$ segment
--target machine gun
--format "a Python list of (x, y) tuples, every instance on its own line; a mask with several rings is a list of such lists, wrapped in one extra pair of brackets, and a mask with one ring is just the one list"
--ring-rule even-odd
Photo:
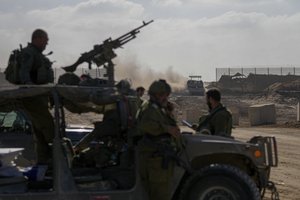
[(74, 64), (71, 65), (66, 67), (61, 67), (67, 72), (72, 72), (76, 70), (77, 66), (83, 63), (83, 62), (87, 62), (90, 70), (91, 68), (91, 64), (94, 63), (98, 66), (97, 67), (103, 66), (107, 70), (108, 84), (113, 85), (114, 85), (114, 65), (112, 61), (113, 58), (117, 56), (114, 51), (114, 49), (120, 48), (120, 47), (136, 37), (136, 36), (140, 31), (140, 29), (149, 24), (153, 22), (153, 20), (146, 22), (143, 21), (143, 25), (140, 26), (119, 37), (118, 38), (113, 40), (110, 38), (107, 39), (101, 44), (94, 45), (94, 47), (91, 51), (83, 53)]

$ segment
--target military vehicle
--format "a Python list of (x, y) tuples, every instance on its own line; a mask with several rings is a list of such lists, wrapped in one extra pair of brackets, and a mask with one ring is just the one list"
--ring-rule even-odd
[[(134, 127), (130, 122), (130, 111), (136, 97), (120, 93), (116, 87), (91, 87), (51, 85), (49, 86), (16, 86), (10, 89), (6, 88), (0, 91), (0, 106), (2, 112), (12, 108), (16, 109), (22, 99), (29, 96), (48, 95), (52, 97), (55, 123), (55, 137), (52, 144), (53, 152), (53, 165), (42, 176), (37, 179), (25, 173), (16, 175), (0, 176), (0, 200), (13, 199), (103, 199), (107, 200), (122, 199), (148, 199), (139, 179), (138, 153), (139, 145), (134, 142)], [(224, 199), (247, 200), (262, 199), (266, 189), (272, 189), (273, 193), (278, 197), (274, 184), (269, 180), (271, 168), (278, 165), (276, 138), (272, 137), (253, 137), (247, 142), (242, 142), (234, 139), (208, 135), (183, 133), (182, 138), (184, 148), (177, 156), (178, 165), (176, 166), (172, 188), (173, 199), (201, 199), (206, 200), (219, 198)], [(70, 141), (66, 137), (66, 125), (64, 115), (64, 108), (77, 113), (88, 110), (101, 114), (114, 103), (119, 117), (117, 125), (120, 134), (103, 133), (103, 137), (96, 144), (108, 149), (111, 153), (106, 166), (85, 166), (85, 157), (79, 158), (74, 153)], [(38, 166), (33, 166), (34, 171), (41, 171)], [(74, 164), (79, 159), (82, 165)], [(96, 143), (92, 142), (90, 148)]]
[(204, 96), (205, 91), (203, 81), (201, 80), (201, 76), (197, 75), (192, 75), (188, 77), (190, 77), (190, 78), (187, 82), (187, 88), (190, 95), (193, 95)]
[[(137, 97), (131, 93), (130, 85), (122, 81), (115, 85), (112, 60), (116, 55), (112, 50), (134, 38), (139, 29), (153, 21), (150, 21), (115, 40), (108, 39), (100, 45), (95, 45), (93, 50), (83, 54), (74, 64), (65, 68), (69, 72), (73, 72), (80, 63), (87, 62), (90, 66), (92, 62), (107, 69), (107, 82), (96, 86), (86, 85), (62, 85), (58, 84), (34, 86), (26, 85), (13, 86), (0, 88), (0, 112), (6, 112), (22, 109), (22, 99), (24, 98), (44, 95), (50, 97), (55, 125), (55, 136), (52, 143), (52, 165), (48, 166), (35, 165), (34, 162), (16, 162), (12, 164), (11, 160), (17, 153), (33, 146), (33, 142), (28, 144), (24, 141), (18, 144), (14, 141), (12, 149), (4, 144), (5, 140), (1, 141), (0, 156), (0, 200), (31, 200), (35, 199), (54, 200), (60, 199), (85, 200), (133, 200), (148, 199), (139, 176), (139, 153), (140, 145), (134, 120), (134, 116), (137, 109), (136, 104)], [(258, 200), (263, 198), (266, 189), (272, 189), (272, 199), (278, 199), (278, 195), (275, 185), (270, 179), (271, 168), (278, 166), (278, 159), (276, 137), (253, 137), (247, 142), (238, 141), (232, 138), (182, 132), (182, 150), (177, 153), (166, 151), (163, 155), (165, 159), (173, 159), (178, 163), (175, 167), (171, 190), (173, 200), (190, 200), (194, 199), (207, 200), (217, 199), (244, 200)], [(103, 115), (103, 119), (99, 118), (94, 124), (94, 130), (81, 131), (89, 133), (86, 137), (96, 135), (88, 144), (87, 148), (78, 152), (74, 151), (72, 140), (78, 143), (78, 138), (69, 138), (74, 128), (67, 129), (65, 117), (65, 109), (77, 115), (86, 112), (93, 112), (97, 115)], [(97, 163), (89, 157), (91, 150), (97, 153)]]

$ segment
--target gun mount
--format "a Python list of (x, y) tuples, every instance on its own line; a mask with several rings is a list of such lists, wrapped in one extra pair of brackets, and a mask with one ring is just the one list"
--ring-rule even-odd
[(113, 40), (110, 38), (104, 40), (102, 44), (98, 44), (94, 45), (94, 48), (88, 52), (83, 53), (74, 64), (70, 65), (71, 66), (61, 67), (67, 72), (72, 72), (76, 70), (77, 66), (85, 62), (87, 62), (89, 67), (90, 70), (91, 68), (91, 64), (94, 63), (98, 66), (97, 67), (103, 66), (107, 71), (108, 83), (110, 85), (114, 85), (114, 65), (112, 61), (112, 59), (116, 57), (117, 56), (114, 50), (121, 47), (128, 42), (135, 38), (136, 38), (136, 34), (140, 33), (140, 29), (149, 24), (153, 22), (153, 20), (150, 21), (146, 22), (145, 22), (140, 26), (117, 38)]

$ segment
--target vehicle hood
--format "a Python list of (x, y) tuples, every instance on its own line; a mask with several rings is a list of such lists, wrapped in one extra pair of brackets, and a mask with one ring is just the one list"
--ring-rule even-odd
[(189, 135), (183, 135), (183, 141), (186, 153), (188, 155), (189, 159), (193, 159), (195, 157), (214, 154), (214, 155), (219, 154), (238, 154), (245, 155), (249, 157), (252, 157), (252, 149), (256, 149), (259, 145), (255, 144), (244, 142), (230, 138), (225, 137), (208, 135), (200, 134), (191, 134)]

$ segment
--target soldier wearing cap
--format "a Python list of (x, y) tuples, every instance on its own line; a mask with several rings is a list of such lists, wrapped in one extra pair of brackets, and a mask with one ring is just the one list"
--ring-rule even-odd
[(149, 196), (149, 200), (166, 200), (171, 199), (170, 184), (171, 186), (171, 179), (173, 175), (174, 161), (165, 159), (163, 149), (165, 147), (171, 149), (175, 152), (178, 152), (179, 148), (178, 141), (180, 137), (180, 130), (176, 123), (176, 122), (172, 115), (171, 116), (167, 110), (168, 104), (168, 98), (171, 92), (171, 86), (164, 80), (159, 80), (153, 82), (150, 86), (148, 92), (150, 97), (149, 101), (143, 103), (137, 115), (137, 126), (139, 131), (143, 134), (143, 139), (139, 142), (140, 164), (140, 173), (141, 179)]

